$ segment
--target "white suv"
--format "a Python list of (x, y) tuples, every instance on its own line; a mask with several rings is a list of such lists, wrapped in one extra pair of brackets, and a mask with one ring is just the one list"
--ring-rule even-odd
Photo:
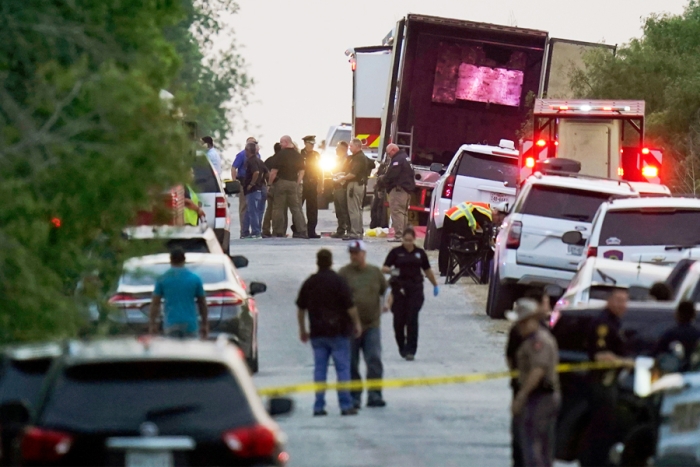
[(498, 146), (471, 144), (461, 146), (434, 188), (431, 201), (431, 215), (428, 222), (425, 245), (427, 249), (437, 248), (440, 242), (441, 232), (446, 211), (452, 207), (466, 201), (484, 202), (492, 204), (515, 201), (518, 171), (518, 153), (512, 141), (502, 139)]
[[(664, 197), (618, 200), (614, 200), (602, 204), (592, 226), (592, 232), (587, 243), (587, 256), (664, 265), (672, 265), (684, 258), (697, 258), (700, 254), (700, 200), (692, 198), (678, 198)], [(577, 243), (579, 236), (572, 232), (565, 239), (572, 243)]]
[(487, 302), (487, 314), (493, 318), (503, 318), (504, 314), (523, 293), (526, 287), (541, 287), (552, 283), (566, 289), (583, 258), (583, 243), (573, 245), (562, 242), (562, 235), (569, 231), (579, 231), (582, 236), (590, 232), (593, 219), (601, 204), (612, 198), (639, 197), (638, 193), (628, 182), (600, 179), (575, 175), (544, 175), (538, 172), (526, 179), (510, 213), (502, 225), (497, 239)]

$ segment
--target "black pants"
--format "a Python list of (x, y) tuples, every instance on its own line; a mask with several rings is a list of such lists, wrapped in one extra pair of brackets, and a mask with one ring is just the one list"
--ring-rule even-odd
[(413, 284), (404, 284), (392, 287), (393, 301), (392, 309), (394, 330), (399, 352), (402, 356), (409, 355), (415, 355), (417, 351), (418, 335), (418, 315), (424, 301), (423, 286), (422, 282)]
[[(520, 420), (518, 416), (512, 415), (511, 421), (511, 425), (512, 457), (512, 467), (525, 467), (520, 440), (518, 429)], [(513, 389), (513, 400), (518, 392), (515, 387)]]
[(307, 230), (309, 236), (316, 234), (316, 229), (318, 222), (318, 185), (315, 183), (306, 182), (304, 185), (302, 195), (302, 204), (306, 204)]

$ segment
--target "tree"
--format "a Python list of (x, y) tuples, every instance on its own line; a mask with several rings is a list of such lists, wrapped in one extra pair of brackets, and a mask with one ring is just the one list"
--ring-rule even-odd
[[(188, 30), (172, 33), (198, 11), (189, 1), (173, 0), (7, 0), (0, 3), (0, 197), (3, 206), (0, 213), (0, 342), (73, 336), (82, 328), (88, 303), (99, 303), (113, 286), (124, 258), (129, 255), (129, 247), (120, 234), (139, 209), (152, 206), (164, 189), (185, 180), (191, 162), (187, 156), (191, 149), (181, 120), (171, 109), (191, 115), (217, 116), (216, 100), (227, 94), (217, 87), (217, 95), (203, 99), (184, 93), (177, 95), (172, 108), (165, 106), (158, 94), (178, 82), (190, 92), (201, 77), (189, 61), (197, 52), (194, 44), (189, 56), (177, 52)], [(224, 124), (211, 117), (212, 127)]]
[(575, 74), (573, 85), (576, 94), (595, 99), (642, 99), (646, 101), (647, 140), (650, 144), (663, 147), (665, 156), (662, 178), (678, 192), (695, 192), (700, 186), (695, 167), (700, 167), (700, 40), (700, 5), (697, 0), (690, 0), (682, 15), (655, 14), (645, 20), (642, 37), (620, 47), (616, 55), (592, 52), (586, 58), (586, 69)]

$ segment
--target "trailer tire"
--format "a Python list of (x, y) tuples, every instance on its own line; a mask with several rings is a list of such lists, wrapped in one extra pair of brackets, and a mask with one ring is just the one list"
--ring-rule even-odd
[(516, 288), (516, 284), (501, 283), (499, 274), (497, 270), (495, 270), (491, 277), (489, 284), (486, 313), (492, 319), (505, 319), (505, 312), (512, 307), (515, 296)]

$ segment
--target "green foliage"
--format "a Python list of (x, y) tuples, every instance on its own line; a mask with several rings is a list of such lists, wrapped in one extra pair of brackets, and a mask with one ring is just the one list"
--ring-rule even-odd
[(695, 171), (699, 161), (700, 152), (696, 149), (700, 143), (700, 5), (697, 0), (691, 0), (682, 15), (653, 15), (645, 20), (642, 37), (620, 47), (616, 55), (612, 56), (601, 52), (589, 54), (586, 58), (587, 65), (585, 70), (576, 74), (573, 83), (575, 93), (589, 98), (645, 100), (647, 117), (647, 139), (652, 145), (663, 147), (665, 156), (662, 178), (680, 192), (693, 192), (699, 187)]
[[(187, 156), (191, 147), (181, 121), (172, 109), (191, 114), (215, 115), (226, 93), (176, 94), (174, 105), (169, 109), (159, 97), (159, 92), (177, 82), (187, 91), (194, 90), (206, 66), (192, 72), (191, 56), (178, 54), (181, 44), (188, 43), (192, 54), (202, 53), (195, 36), (181, 25), (191, 24), (193, 13), (202, 13), (189, 3), (178, 0), (6, 0), (0, 3), (0, 248), (0, 342), (74, 336), (84, 328), (89, 303), (104, 311), (103, 301), (107, 292), (112, 290), (122, 262), (131, 248), (122, 238), (121, 231), (134, 218), (136, 212), (159, 202), (162, 191), (186, 178), (189, 166)], [(60, 219), (60, 228), (53, 227), (53, 219)], [(171, 32), (179, 27), (180, 35)]]

